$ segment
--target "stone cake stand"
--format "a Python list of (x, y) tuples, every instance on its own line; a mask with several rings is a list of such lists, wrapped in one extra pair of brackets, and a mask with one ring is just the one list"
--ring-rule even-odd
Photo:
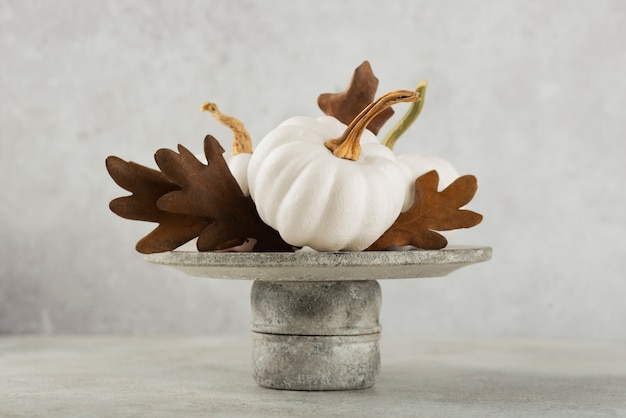
[(253, 346), (252, 361), (254, 378), (260, 386), (276, 389), (297, 390), (346, 390), (367, 388), (373, 386), (380, 370), (380, 355), (379, 351), (381, 290), (377, 280), (390, 279), (440, 277), (464, 266), (488, 260), (491, 256), (491, 247), (451, 247), (441, 250), (321, 253), (315, 252), (280, 253), (233, 253), (176, 251), (145, 256), (149, 262), (173, 267), (193, 276), (238, 280), (254, 280), (251, 293)]

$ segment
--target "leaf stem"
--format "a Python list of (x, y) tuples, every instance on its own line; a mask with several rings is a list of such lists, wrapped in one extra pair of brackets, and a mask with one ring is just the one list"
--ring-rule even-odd
[(337, 157), (355, 161), (359, 159), (361, 151), (360, 140), (361, 136), (369, 123), (382, 112), (393, 105), (402, 102), (415, 102), (419, 100), (419, 96), (415, 91), (401, 90), (396, 90), (384, 95), (377, 100), (371, 103), (353, 119), (344, 132), (339, 138), (329, 140), (325, 142), (325, 146)]
[(234, 117), (222, 114), (215, 103), (207, 102), (202, 105), (201, 110), (211, 113), (216, 120), (231, 129), (233, 133), (232, 154), (237, 155), (243, 153), (252, 153), (253, 150), (251, 137), (240, 120)]
[(400, 136), (404, 134), (417, 118), (421, 112), (424, 105), (425, 94), (428, 82), (426, 80), (422, 80), (415, 89), (419, 96), (419, 101), (412, 103), (409, 109), (387, 134), (381, 143), (392, 150)]

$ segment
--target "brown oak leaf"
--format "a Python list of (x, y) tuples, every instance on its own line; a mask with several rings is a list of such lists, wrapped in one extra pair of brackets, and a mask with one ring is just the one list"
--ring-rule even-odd
[[(364, 61), (360, 66), (355, 69), (353, 76), (348, 87), (344, 92), (338, 93), (327, 93), (323, 94), (318, 97), (318, 105), (325, 114), (334, 117), (346, 125), (350, 124), (355, 117), (366, 107), (374, 101), (379, 80), (374, 76), (371, 66), (368, 61)], [(392, 109), (388, 108), (371, 121), (367, 128), (376, 135), (385, 123), (395, 113)]]
[(471, 175), (461, 176), (441, 192), (437, 191), (439, 177), (437, 172), (433, 170), (419, 177), (415, 183), (416, 194), (414, 204), (408, 211), (401, 213), (392, 226), (367, 249), (370, 250), (382, 250), (394, 246), (410, 245), (427, 250), (444, 248), (447, 244), (446, 238), (436, 232), (456, 229), (473, 227), (482, 221), (482, 215), (472, 211), (459, 209), (471, 201), (477, 189), (477, 179)]
[(257, 241), (253, 251), (293, 251), (293, 248), (282, 239), (279, 234), (260, 219), (253, 200), (242, 192), (223, 157), (224, 150), (213, 136), (207, 135), (204, 141), (204, 150), (208, 163), (203, 165), (188, 149), (179, 144), (177, 152), (167, 149), (158, 150), (154, 156), (157, 164), (165, 176), (181, 189), (172, 191), (159, 198), (156, 205), (159, 209), (167, 212), (208, 218), (214, 220), (198, 236), (197, 246), (199, 251), (207, 251), (222, 250), (243, 244), (249, 238), (253, 238)]
[(196, 237), (210, 224), (211, 220), (202, 217), (169, 213), (158, 208), (156, 204), (157, 200), (168, 193), (180, 188), (171, 182), (160, 172), (133, 162), (128, 162), (114, 156), (106, 158), (106, 167), (110, 175), (119, 186), (132, 193), (132, 195), (115, 199), (110, 202), (109, 206), (112, 211), (119, 216), (127, 219), (154, 222), (160, 223), (156, 228), (136, 244), (136, 251), (146, 254), (169, 251), (174, 249)]

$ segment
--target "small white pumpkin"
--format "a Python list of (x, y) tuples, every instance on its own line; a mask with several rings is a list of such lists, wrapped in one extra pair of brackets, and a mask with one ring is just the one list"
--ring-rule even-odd
[[(438, 191), (442, 191), (459, 177), (459, 173), (451, 163), (443, 158), (431, 155), (413, 154), (402, 154), (397, 157), (399, 163), (403, 168), (405, 173), (406, 193), (402, 212), (407, 211), (413, 205), (415, 198), (415, 182), (417, 178), (426, 173), (433, 170), (437, 171), (439, 178)], [(415, 91), (419, 96), (419, 101), (413, 103), (409, 109), (385, 137), (381, 143), (392, 149), (398, 139), (412, 124), (417, 119), (423, 108), (425, 101), (425, 96), (428, 83), (423, 79), (418, 85)]]
[(252, 153), (241, 153), (234, 155), (225, 155), (226, 162), (233, 176), (237, 182), (241, 189), (243, 193), (247, 196), (250, 194), (249, 191), (247, 172), (249, 162), (252, 156)]
[(415, 198), (415, 183), (416, 179), (430, 171), (435, 170), (439, 176), (438, 191), (442, 191), (458, 178), (459, 174), (455, 167), (448, 161), (440, 157), (431, 155), (409, 154), (402, 154), (397, 156), (398, 163), (405, 169), (405, 188), (406, 186), (405, 200), (403, 205), (402, 212), (407, 211), (413, 205)]
[(414, 101), (419, 98), (414, 91), (396, 91), (386, 95), (369, 106), (347, 127), (332, 117), (311, 118), (305, 117), (290, 118), (268, 134), (257, 147), (248, 165), (248, 180), (250, 192), (262, 220), (278, 231), (286, 242), (298, 247), (308, 246), (318, 251), (363, 251), (391, 226), (401, 211), (405, 196), (405, 174), (392, 151), (380, 143), (372, 133), (365, 130), (367, 124), (383, 110), (396, 103)]

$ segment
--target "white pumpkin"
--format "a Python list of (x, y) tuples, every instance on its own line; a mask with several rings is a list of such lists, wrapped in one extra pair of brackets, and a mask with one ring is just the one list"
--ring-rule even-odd
[(250, 194), (249, 191), (247, 173), (248, 165), (252, 155), (251, 153), (240, 153), (235, 155), (225, 156), (228, 166), (233, 176), (237, 182), (241, 189), (243, 193), (247, 196)]
[(439, 176), (438, 191), (441, 191), (447, 187), (459, 177), (459, 173), (451, 163), (443, 158), (431, 155), (409, 154), (397, 155), (398, 163), (403, 167), (405, 175), (405, 200), (403, 205), (402, 212), (407, 211), (413, 205), (415, 198), (415, 182), (417, 178), (430, 171), (436, 170)]
[(332, 117), (311, 118), (307, 117), (293, 117), (282, 123), (260, 142), (250, 160), (248, 168), (248, 180), (250, 192), (262, 220), (279, 232), (284, 240), (293, 246), (308, 246), (318, 251), (363, 251), (391, 226), (401, 211), (405, 196), (405, 174), (392, 151), (378, 142), (377, 138), (364, 127), (383, 110), (395, 103), (416, 100), (418, 95), (409, 91), (400, 91), (387, 94), (367, 108), (347, 127)]
[[(440, 157), (430, 155), (412, 154), (408, 155), (399, 155), (398, 160), (404, 170), (405, 174), (406, 191), (405, 200), (402, 211), (405, 212), (413, 205), (415, 198), (415, 182), (418, 177), (432, 170), (436, 170), (439, 176), (438, 192), (444, 189), (460, 176), (453, 165), (448, 161)], [(381, 143), (392, 149), (398, 139), (414, 122), (422, 111), (425, 101), (426, 91), (428, 84), (427, 80), (422, 80), (417, 86), (415, 91), (419, 96), (419, 101), (413, 102), (408, 110), (385, 137)]]

